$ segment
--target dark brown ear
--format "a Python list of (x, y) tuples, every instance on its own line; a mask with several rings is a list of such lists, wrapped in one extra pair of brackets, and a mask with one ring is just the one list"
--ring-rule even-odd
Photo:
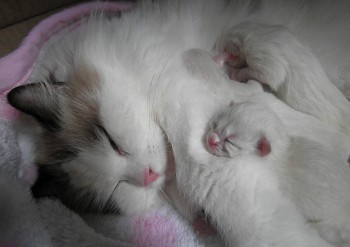
[(63, 86), (63, 83), (53, 82), (55, 83), (35, 83), (23, 85), (15, 88), (10, 91), (7, 96), (8, 103), (17, 109), (36, 118), (46, 129), (51, 130), (57, 130), (59, 127), (59, 116), (60, 112), (59, 101), (59, 88)]
[(265, 136), (264, 136), (260, 138), (257, 144), (257, 151), (259, 156), (262, 157), (267, 156), (271, 151), (271, 146), (269, 142)]

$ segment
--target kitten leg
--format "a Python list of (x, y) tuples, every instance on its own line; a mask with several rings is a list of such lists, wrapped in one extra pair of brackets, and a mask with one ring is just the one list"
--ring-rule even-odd
[(317, 59), (313, 54), (310, 49), (304, 46), (290, 33), (286, 30), (278, 26), (250, 23), (245, 23), (236, 26), (223, 33), (216, 43), (215, 49), (222, 54), (232, 54), (229, 58), (239, 57), (235, 59), (228, 59), (225, 63), (230, 78), (236, 80), (245, 81), (253, 78), (263, 84), (267, 84), (277, 95), (281, 99), (293, 108), (297, 110), (314, 116), (326, 123), (336, 127), (340, 131), (350, 134), (350, 104), (342, 94), (329, 79)]
[[(197, 78), (201, 78), (201, 82), (205, 82), (212, 87), (212, 92), (220, 94), (226, 94), (231, 99), (244, 99), (255, 96), (255, 94), (263, 92), (261, 85), (257, 82), (252, 80), (246, 83), (231, 83), (228, 79), (226, 74), (223, 70), (223, 66), (222, 62), (228, 58), (221, 55), (214, 56), (208, 52), (200, 49), (190, 49), (183, 53), (183, 61), (186, 68), (189, 72)], [(226, 98), (222, 95), (221, 98)]]

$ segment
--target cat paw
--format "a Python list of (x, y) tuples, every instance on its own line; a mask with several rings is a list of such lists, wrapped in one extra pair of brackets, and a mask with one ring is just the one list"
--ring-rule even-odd
[(299, 44), (291, 33), (284, 29), (278, 26), (273, 26), (264, 24), (248, 23), (243, 23), (232, 28), (225, 32), (216, 42), (215, 49), (220, 54), (215, 57), (215, 61), (224, 67), (230, 79), (236, 81), (245, 82), (249, 80), (255, 80), (266, 86), (267, 85), (274, 91), (282, 84), (286, 81), (287, 73), (287, 67), (289, 63), (288, 57), (295, 55), (295, 49), (299, 49)]

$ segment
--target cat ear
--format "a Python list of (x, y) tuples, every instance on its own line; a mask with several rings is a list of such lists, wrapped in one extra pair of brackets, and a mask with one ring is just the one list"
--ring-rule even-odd
[(257, 151), (259, 156), (262, 157), (267, 156), (271, 151), (271, 146), (269, 142), (266, 137), (265, 138), (264, 136), (260, 138), (257, 144)]
[(17, 109), (34, 117), (48, 130), (57, 130), (59, 127), (59, 114), (60, 110), (59, 103), (59, 91), (61, 87), (63, 87), (64, 83), (54, 82), (49, 83), (35, 83), (23, 85), (15, 88), (10, 91), (7, 96), (8, 103)]

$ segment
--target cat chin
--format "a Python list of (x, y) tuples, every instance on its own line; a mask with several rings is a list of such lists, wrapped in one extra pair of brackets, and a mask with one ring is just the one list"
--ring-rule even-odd
[[(157, 208), (165, 204), (165, 202), (161, 193), (161, 185), (154, 184), (153, 187), (149, 186), (143, 187), (136, 186), (127, 182), (121, 182), (118, 189), (112, 195), (116, 204), (117, 204), (120, 211), (123, 215), (129, 215), (141, 213), (149, 210)], [(164, 178), (161, 178), (159, 182), (162, 185), (164, 181)]]

